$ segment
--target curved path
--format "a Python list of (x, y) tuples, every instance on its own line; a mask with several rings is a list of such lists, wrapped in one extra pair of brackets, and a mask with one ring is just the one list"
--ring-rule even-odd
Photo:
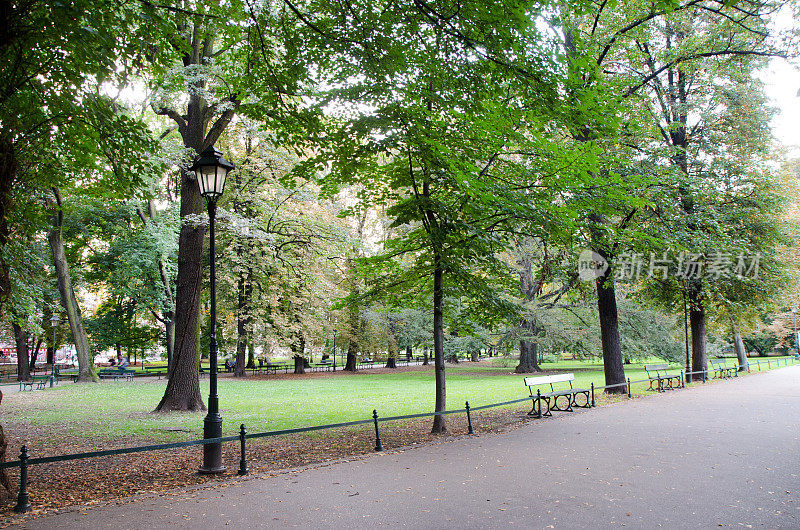
[(423, 528), (479, 528), (517, 526), (528, 528), (599, 528), (623, 526), (630, 528), (696, 528), (727, 527), (800, 528), (800, 368), (796, 366), (575, 413), (555, 413), (556, 419), (531, 422), (507, 434), (457, 438), (453, 441), (324, 466), (158, 496), (143, 496), (124, 503), (74, 511), (26, 521), (23, 528), (217, 528), (282, 527), (369, 528), (377, 526)]

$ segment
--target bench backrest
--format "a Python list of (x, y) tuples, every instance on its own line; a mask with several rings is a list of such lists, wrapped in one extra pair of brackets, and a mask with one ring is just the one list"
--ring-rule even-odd
[(645, 365), (644, 368), (649, 377), (651, 372), (655, 372), (656, 376), (660, 376), (666, 373), (670, 366), (666, 364), (652, 364), (650, 365)]
[(709, 363), (712, 365), (722, 366), (727, 364), (727, 359), (709, 359)]
[(572, 386), (572, 382), (575, 378), (573, 373), (569, 373), (565, 374), (560, 374), (545, 376), (524, 377), (524, 383), (529, 389), (532, 396), (533, 394), (533, 387), (545, 384), (549, 384), (552, 392), (554, 390), (553, 383), (569, 382), (570, 389)]

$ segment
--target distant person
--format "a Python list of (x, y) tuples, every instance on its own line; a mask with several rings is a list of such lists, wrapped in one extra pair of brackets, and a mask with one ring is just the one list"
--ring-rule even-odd
[(125, 370), (130, 364), (129, 360), (127, 357), (123, 358), (122, 358), (118, 364), (118, 369), (121, 370)]
[(117, 363), (116, 358), (113, 357), (109, 359), (109, 366), (115, 366)]

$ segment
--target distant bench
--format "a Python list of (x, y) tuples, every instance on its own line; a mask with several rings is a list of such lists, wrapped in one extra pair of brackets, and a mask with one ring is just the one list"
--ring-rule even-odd
[(268, 373), (271, 371), (276, 375), (278, 370), (282, 370), (286, 373), (288, 373), (289, 369), (294, 366), (287, 362), (268, 362), (263, 365), (264, 370)]
[[(667, 390), (681, 387), (682, 378), (681, 374), (668, 374), (669, 366), (666, 364), (651, 364), (644, 366), (649, 382), (649, 386), (648, 390), (662, 392)], [(656, 384), (656, 388), (653, 387), (654, 383)]]
[(729, 366), (727, 363), (727, 359), (710, 359), (709, 362), (711, 366), (711, 370), (719, 379), (734, 377), (738, 377), (738, 368), (735, 366)]
[[(552, 416), (551, 411), (573, 411), (573, 406), (585, 408), (591, 408), (590, 394), (591, 390), (573, 387), (572, 382), (575, 378), (573, 373), (546, 376), (528, 377), (524, 378), (524, 384), (528, 387), (533, 404), (531, 411), (527, 414), (539, 418), (546, 416)], [(533, 388), (549, 384), (550, 392), (543, 392), (538, 387), (534, 395)], [(581, 406), (577, 402), (577, 395), (584, 395), (585, 403)], [(563, 385), (557, 390), (554, 385), (558, 383), (568, 383), (568, 388)], [(542, 412), (542, 401), (546, 403), (547, 408), (546, 412)], [(561, 401), (566, 403), (558, 404), (561, 397)]]
[(310, 363), (310, 367), (312, 371), (326, 370), (333, 369), (333, 362), (329, 359), (325, 359), (327, 360), (322, 360), (316, 363)]
[(144, 374), (150, 376), (157, 375), (159, 380), (162, 375), (167, 375), (167, 367), (163, 366), (144, 366)]
[(24, 391), (26, 388), (32, 391), (34, 390), (34, 385), (37, 390), (45, 388), (46, 382), (52, 377), (48, 375), (42, 375), (40, 376), (31, 376), (31, 379), (27, 381), (19, 381), (20, 391)]
[(101, 379), (111, 379), (115, 380), (124, 379), (129, 381), (133, 379), (135, 372), (134, 370), (124, 369), (104, 369), (98, 371), (97, 374)]

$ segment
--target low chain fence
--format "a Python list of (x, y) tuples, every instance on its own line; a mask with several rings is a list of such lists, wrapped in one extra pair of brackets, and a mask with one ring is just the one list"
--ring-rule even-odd
[[(20, 485), (14, 512), (22, 514), (30, 510), (30, 498), (27, 490), (28, 482), (28, 466), (110, 456), (179, 448), (210, 444), (219, 444), (238, 441), (240, 454), (238, 475), (247, 475), (249, 472), (246, 455), (246, 440), (369, 424), (373, 424), (375, 435), (375, 451), (383, 451), (379, 424), (385, 422), (430, 417), (444, 415), (465, 414), (468, 426), (468, 434), (474, 434), (471, 416), (472, 412), (530, 401), (536, 396), (527, 396), (523, 398), (472, 407), (466, 400), (464, 408), (435, 412), (399, 415), (380, 417), (375, 408), (371, 418), (367, 419), (312, 426), (277, 430), (254, 433), (247, 433), (245, 425), (241, 423), (238, 435), (204, 439), (85, 452), (54, 456), (31, 458), (26, 444), (21, 447), (19, 459), (14, 461), (0, 463), (0, 469), (20, 467)], [(628, 377), (625, 382), (611, 385), (596, 386), (591, 382), (591, 407), (596, 406), (595, 391), (624, 387), (628, 398), (632, 397), (631, 385), (651, 382), (651, 379), (632, 380)], [(770, 370), (773, 363), (777, 369), (782, 359), (785, 366), (798, 363), (800, 358), (794, 357), (761, 361), (753, 361), (760, 372), (762, 361)], [(689, 371), (681, 370), (679, 388), (685, 388), (686, 376), (701, 375), (698, 379), (703, 382), (707, 381), (709, 370)], [(748, 365), (748, 374), (753, 370)]]

